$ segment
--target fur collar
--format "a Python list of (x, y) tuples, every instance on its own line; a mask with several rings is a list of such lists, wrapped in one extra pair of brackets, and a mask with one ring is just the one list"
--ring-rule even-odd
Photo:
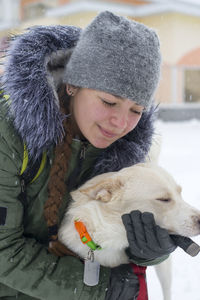
[[(73, 26), (40, 26), (31, 28), (25, 33), (15, 38), (10, 47), (5, 65), (5, 71), (3, 77), (3, 88), (7, 94), (9, 94), (12, 100), (9, 106), (9, 113), (13, 118), (15, 128), (26, 143), (30, 156), (36, 158), (45, 150), (49, 150), (51, 146), (57, 144), (62, 138), (64, 133), (62, 124), (63, 116), (60, 112), (58, 98), (56, 91), (57, 86), (62, 81), (64, 68), (79, 37), (81, 29)], [(143, 161), (150, 147), (153, 133), (153, 124), (155, 113), (155, 109), (151, 107), (150, 111), (144, 113), (136, 128), (126, 136), (117, 141), (102, 152), (97, 162), (92, 175), (96, 175), (105, 172), (112, 171), (116, 171), (124, 167)]]
[(16, 37), (12, 43), (8, 52), (3, 79), (3, 88), (6, 94), (9, 94), (12, 101), (9, 106), (9, 113), (13, 118), (15, 127), (26, 144), (31, 157), (37, 158), (44, 150), (48, 150), (51, 146), (59, 142), (62, 138), (64, 133), (62, 124), (63, 116), (60, 111), (58, 97), (56, 91), (56, 87), (62, 80), (62, 76), (65, 65), (69, 57), (72, 47), (74, 47), (80, 33), (80, 29), (72, 26), (42, 26), (31, 28), (28, 32)]

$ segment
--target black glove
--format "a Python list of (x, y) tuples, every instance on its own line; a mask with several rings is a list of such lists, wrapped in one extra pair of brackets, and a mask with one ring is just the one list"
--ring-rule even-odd
[(154, 218), (153, 214), (148, 212), (141, 213), (141, 212), (137, 210), (130, 213), (131, 214), (126, 214), (122, 216), (122, 220), (124, 224), (127, 234), (127, 238), (129, 243), (129, 247), (125, 250), (130, 259), (137, 260), (137, 258), (142, 259), (148, 260), (152, 260), (169, 254), (175, 250), (176, 246), (167, 231), (156, 224)]
[(111, 269), (111, 274), (107, 292), (106, 291), (106, 295), (105, 300), (132, 300), (137, 299), (137, 298), (139, 291), (139, 281), (136, 275), (134, 274), (130, 264), (125, 264)]

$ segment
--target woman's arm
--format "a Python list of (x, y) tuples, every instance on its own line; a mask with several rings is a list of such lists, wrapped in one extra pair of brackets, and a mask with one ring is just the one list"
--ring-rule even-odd
[(13, 136), (13, 141), (7, 136), (8, 143), (4, 137), (4, 128), (1, 127), (0, 144), (0, 209), (1, 215), (0, 224), (0, 282), (27, 295), (40, 299), (46, 299), (51, 300), (78, 299), (83, 296), (87, 299), (95, 299), (102, 287), (100, 299), (104, 299), (105, 291), (100, 283), (104, 282), (105, 288), (107, 283), (108, 278), (107, 274), (109, 270), (102, 270), (99, 286), (91, 288), (83, 286), (83, 271), (84, 265), (76, 258), (68, 256), (59, 258), (49, 253), (44, 245), (40, 244), (36, 239), (24, 237), (23, 216), (24, 211), (22, 203), (17, 199), (21, 191), (16, 160), (16, 146), (15, 139)]

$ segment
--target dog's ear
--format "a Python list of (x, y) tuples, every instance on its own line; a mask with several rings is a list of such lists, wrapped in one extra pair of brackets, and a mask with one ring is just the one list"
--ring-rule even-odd
[(100, 181), (94, 185), (92, 187), (91, 185), (87, 188), (80, 189), (79, 191), (84, 194), (88, 196), (91, 200), (98, 200), (104, 202), (108, 202), (119, 196), (120, 190), (121, 189), (123, 185), (122, 181), (118, 178), (113, 179), (109, 178), (109, 179)]

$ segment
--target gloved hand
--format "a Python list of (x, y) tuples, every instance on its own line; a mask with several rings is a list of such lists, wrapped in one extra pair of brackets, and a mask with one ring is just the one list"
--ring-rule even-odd
[(130, 259), (137, 260), (137, 258), (142, 259), (148, 260), (152, 260), (169, 254), (175, 250), (176, 246), (167, 231), (156, 224), (154, 218), (153, 214), (148, 212), (141, 213), (141, 212), (137, 210), (130, 213), (131, 214), (126, 214), (122, 216), (122, 220), (124, 224), (126, 230), (128, 242), (129, 242), (129, 247), (125, 250)]
[(125, 264), (111, 269), (110, 282), (109, 280), (108, 291), (107, 289), (105, 300), (130, 300), (137, 299), (137, 298), (139, 291), (139, 281), (136, 275), (134, 274), (130, 264)]

